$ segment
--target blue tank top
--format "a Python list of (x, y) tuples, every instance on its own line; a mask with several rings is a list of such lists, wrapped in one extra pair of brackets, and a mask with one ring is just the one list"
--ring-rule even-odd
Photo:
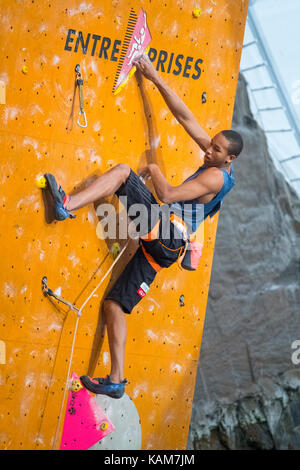
[[(199, 226), (208, 216), (212, 217), (220, 208), (226, 194), (231, 190), (235, 183), (233, 164), (230, 165), (231, 171), (230, 175), (225, 169), (221, 169), (224, 175), (224, 183), (220, 191), (210, 202), (202, 204), (195, 199), (177, 202), (169, 204), (170, 211), (184, 220), (188, 228), (189, 233), (193, 233), (197, 230)], [(198, 168), (194, 174), (187, 178), (184, 182), (190, 181), (196, 177), (207, 168), (203, 165)]]

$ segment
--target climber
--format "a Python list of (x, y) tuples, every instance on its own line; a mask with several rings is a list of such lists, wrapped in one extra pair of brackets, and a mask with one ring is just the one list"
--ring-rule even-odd
[[(151, 215), (145, 219), (139, 231), (139, 247), (106, 297), (103, 303), (103, 310), (107, 327), (111, 364), (110, 374), (105, 378), (91, 378), (83, 375), (80, 379), (87, 389), (96, 394), (105, 394), (115, 398), (122, 398), (127, 380), (123, 378), (124, 368), (126, 337), (126, 316), (146, 294), (158, 271), (175, 263), (184, 252), (189, 234), (195, 232), (199, 225), (208, 215), (212, 216), (219, 209), (224, 197), (234, 185), (233, 162), (241, 152), (243, 145), (241, 137), (237, 132), (230, 130), (221, 131), (211, 139), (197, 121), (194, 115), (177, 95), (162, 79), (145, 53), (133, 61), (137, 72), (155, 84), (169, 109), (185, 130), (204, 152), (204, 163), (187, 180), (176, 186), (170, 185), (156, 164), (149, 164), (136, 174), (126, 163), (120, 163), (100, 176), (84, 190), (72, 196), (65, 193), (52, 174), (45, 174), (54, 202), (56, 220), (62, 220), (74, 216), (71, 212), (115, 193), (118, 197), (127, 196), (128, 207), (134, 204), (143, 204)], [(140, 178), (151, 178), (157, 197), (164, 205), (168, 207), (173, 218), (169, 218), (169, 237), (164, 238), (161, 225), (161, 213), (156, 209), (160, 207), (156, 199)], [(191, 209), (185, 213), (180, 212), (186, 202)]]

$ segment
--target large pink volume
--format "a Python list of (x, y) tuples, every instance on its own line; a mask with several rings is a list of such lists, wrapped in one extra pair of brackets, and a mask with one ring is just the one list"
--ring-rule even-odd
[[(104, 437), (110, 433), (115, 429), (112, 424), (99, 406), (94, 398), (84, 387), (75, 392), (71, 391), (69, 392), (65, 418), (60, 450), (85, 450), (89, 448)], [(72, 375), (72, 381), (80, 379), (78, 377), (74, 372)]]
[(138, 17), (137, 22), (132, 35), (126, 54), (120, 74), (117, 82), (115, 88), (116, 90), (127, 78), (128, 74), (132, 68), (134, 59), (138, 56), (144, 53), (152, 38), (151, 37), (147, 24), (146, 12), (142, 9)]

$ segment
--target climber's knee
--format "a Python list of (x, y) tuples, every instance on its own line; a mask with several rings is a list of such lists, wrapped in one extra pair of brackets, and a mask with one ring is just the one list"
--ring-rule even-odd
[(120, 173), (123, 184), (126, 181), (129, 176), (131, 169), (128, 164), (123, 163), (119, 163), (121, 164), (116, 165), (116, 167), (115, 167), (119, 173)]

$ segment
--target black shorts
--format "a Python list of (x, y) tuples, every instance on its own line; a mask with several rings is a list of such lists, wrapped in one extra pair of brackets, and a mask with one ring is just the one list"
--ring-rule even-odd
[[(130, 313), (134, 307), (147, 293), (159, 270), (170, 266), (177, 261), (179, 255), (181, 254), (185, 244), (176, 227), (170, 222), (168, 238), (164, 238), (161, 223), (161, 213), (159, 204), (153, 195), (146, 186), (132, 170), (127, 180), (115, 193), (119, 196), (127, 196), (127, 204), (129, 216), (134, 222), (136, 217), (130, 216), (130, 207), (134, 204), (143, 204), (148, 208), (147, 227), (146, 233), (150, 232), (154, 226), (160, 221), (159, 231), (157, 239), (150, 241), (146, 241), (140, 238), (140, 246), (135, 254), (126, 266), (124, 270), (107, 295), (106, 299), (114, 300), (119, 303), (125, 313)], [(144, 235), (141, 230), (141, 235)]]

